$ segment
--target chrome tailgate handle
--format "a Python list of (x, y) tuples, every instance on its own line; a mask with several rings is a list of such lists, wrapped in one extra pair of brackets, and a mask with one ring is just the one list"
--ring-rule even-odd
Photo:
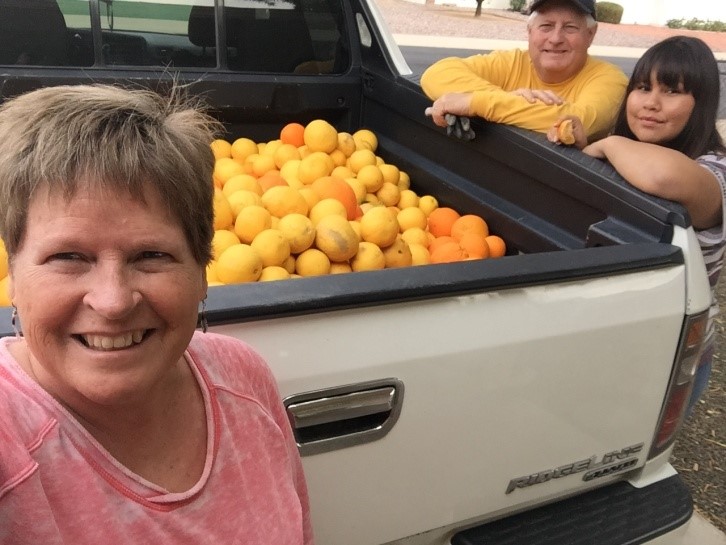
[(320, 453), (374, 441), (386, 435), (395, 423), (399, 415), (403, 396), (403, 384), (399, 379), (391, 378), (302, 393), (287, 397), (283, 400), (300, 451), (303, 455)]

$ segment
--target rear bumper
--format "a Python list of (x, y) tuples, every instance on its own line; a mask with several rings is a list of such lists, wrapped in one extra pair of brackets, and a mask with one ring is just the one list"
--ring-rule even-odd
[(626, 482), (620, 482), (587, 493), (463, 531), (452, 536), (451, 545), (636, 545), (650, 542), (679, 528), (689, 521), (693, 511), (691, 494), (678, 474), (643, 488), (636, 488)]

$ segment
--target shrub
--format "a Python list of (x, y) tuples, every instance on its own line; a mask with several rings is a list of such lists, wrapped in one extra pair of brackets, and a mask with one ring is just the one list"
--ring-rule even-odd
[(510, 0), (510, 6), (511, 10), (519, 12), (521, 12), (525, 5), (526, 1), (527, 0)]
[(679, 29), (683, 28), (691, 30), (700, 30), (720, 32), (726, 32), (726, 23), (719, 21), (711, 21), (709, 20), (705, 21), (694, 18), (688, 20), (682, 19), (671, 19), (666, 22), (666, 26), (673, 29)]
[(601, 22), (619, 24), (622, 17), (624, 8), (620, 5), (612, 2), (596, 2), (596, 21)]

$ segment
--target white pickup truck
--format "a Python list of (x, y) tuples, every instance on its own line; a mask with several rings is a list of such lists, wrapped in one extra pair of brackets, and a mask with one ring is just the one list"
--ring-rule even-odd
[[(410, 173), (413, 188), (465, 213), (481, 214), (509, 246), (504, 258), (210, 288), (207, 310), (212, 330), (245, 339), (263, 353), (277, 376), (302, 455), (311, 495), (313, 523), (318, 545), (539, 545), (679, 543), (692, 514), (691, 495), (667, 460), (683, 418), (710, 299), (704, 263), (684, 208), (646, 195), (630, 187), (606, 164), (549, 144), (542, 135), (473, 120), (474, 140), (449, 138), (423, 115), (427, 102), (371, 0), (5, 0), (0, 1), (0, 100), (39, 86), (95, 81), (163, 87), (174, 77), (206, 97), (233, 137), (272, 140), (286, 122), (325, 118), (343, 132), (365, 127), (378, 134), (380, 156)], [(0, 320), (9, 335), (9, 313)]]

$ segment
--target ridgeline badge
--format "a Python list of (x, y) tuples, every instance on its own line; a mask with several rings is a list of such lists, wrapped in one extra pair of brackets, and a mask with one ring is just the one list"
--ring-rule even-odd
[(599, 461), (596, 455), (551, 469), (544, 470), (536, 473), (511, 479), (506, 490), (506, 495), (519, 488), (524, 488), (574, 474), (584, 472), (583, 480), (588, 481), (630, 469), (637, 465), (638, 459), (635, 455), (641, 451), (644, 446), (642, 443), (604, 454)]

